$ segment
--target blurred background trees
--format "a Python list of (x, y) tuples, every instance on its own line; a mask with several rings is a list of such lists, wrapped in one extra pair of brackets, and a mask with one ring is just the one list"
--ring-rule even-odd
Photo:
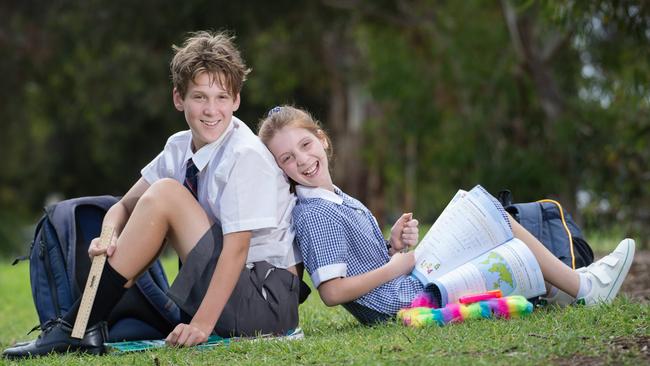
[(519, 202), (548, 197), (559, 198), (590, 231), (614, 228), (641, 239), (650, 235), (650, 6), (644, 1), (435, 1), (431, 0), (391, 1), (334, 0), (233, 2), (196, 0), (180, 2), (105, 0), (0, 2), (0, 68), (3, 77), (0, 92), (0, 252), (14, 252), (21, 225), (34, 220), (47, 200), (99, 194), (121, 194), (138, 178), (139, 170), (157, 154), (170, 134), (186, 127), (183, 117), (172, 108), (168, 66), (172, 44), (180, 43), (190, 30), (231, 30), (253, 72), (245, 86), (239, 116), (255, 130), (258, 120), (274, 105), (289, 103), (308, 108), (323, 122), (334, 140), (336, 158), (333, 168), (337, 185), (366, 203), (381, 223), (390, 223), (403, 211), (414, 211), (423, 223), (432, 222), (456, 190), (480, 183), (493, 193), (507, 187)]

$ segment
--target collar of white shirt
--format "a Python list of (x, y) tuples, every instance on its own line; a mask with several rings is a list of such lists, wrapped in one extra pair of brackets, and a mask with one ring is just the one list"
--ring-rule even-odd
[[(295, 187), (298, 198), (304, 199), (315, 198), (319, 198), (327, 200), (340, 205), (343, 203), (343, 198), (336, 193), (319, 187), (309, 187), (298, 185)], [(335, 190), (340, 191), (338, 187), (334, 186)]]
[(214, 152), (218, 149), (229, 134), (231, 134), (234, 129), (239, 127), (238, 123), (243, 123), (240, 120), (233, 116), (227, 128), (217, 140), (200, 148), (197, 152), (193, 153), (191, 147), (192, 146), (191, 137), (186, 151), (184, 162), (191, 158), (200, 172), (208, 164), (212, 157)]

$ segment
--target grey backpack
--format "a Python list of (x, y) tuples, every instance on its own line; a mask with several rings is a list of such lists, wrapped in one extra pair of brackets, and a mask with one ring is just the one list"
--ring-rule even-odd
[(525, 203), (512, 203), (512, 195), (510, 191), (505, 190), (498, 193), (497, 197), (507, 212), (542, 243), (558, 258), (573, 269), (587, 266), (593, 262), (594, 258), (593, 252), (579, 228), (569, 213), (564, 210), (559, 202), (548, 199)]

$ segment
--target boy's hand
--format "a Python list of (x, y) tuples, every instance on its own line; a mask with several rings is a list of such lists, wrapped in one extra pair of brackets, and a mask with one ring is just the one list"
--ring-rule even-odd
[(106, 254), (107, 257), (111, 257), (116, 249), (117, 241), (115, 234), (112, 238), (111, 243), (105, 248), (100, 247), (100, 238), (98, 237), (93, 239), (90, 244), (88, 250), (89, 257), (92, 259), (95, 256)]
[(206, 331), (202, 329), (199, 326), (192, 323), (186, 324), (181, 323), (177, 325), (173, 331), (168, 335), (165, 341), (168, 345), (175, 346), (193, 346), (207, 341), (211, 330)]
[(418, 220), (412, 218), (412, 213), (405, 213), (396, 221), (391, 230), (391, 234), (389, 242), (392, 248), (396, 251), (401, 251), (417, 244), (419, 237)]
[(394, 279), (395, 278), (402, 275), (406, 275), (410, 273), (413, 269), (415, 265), (415, 258), (413, 252), (403, 253), (398, 252), (393, 255), (390, 259), (388, 264), (393, 270)]

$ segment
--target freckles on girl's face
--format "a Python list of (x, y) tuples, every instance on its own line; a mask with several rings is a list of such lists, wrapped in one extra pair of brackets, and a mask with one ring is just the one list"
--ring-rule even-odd
[(333, 190), (333, 186), (328, 167), (328, 161), (327, 154), (325, 150), (324, 142), (307, 129), (289, 126), (278, 131), (270, 141), (268, 145), (269, 149), (272, 153), (281, 169), (293, 180), (298, 184), (310, 187), (321, 187), (329, 190)]

